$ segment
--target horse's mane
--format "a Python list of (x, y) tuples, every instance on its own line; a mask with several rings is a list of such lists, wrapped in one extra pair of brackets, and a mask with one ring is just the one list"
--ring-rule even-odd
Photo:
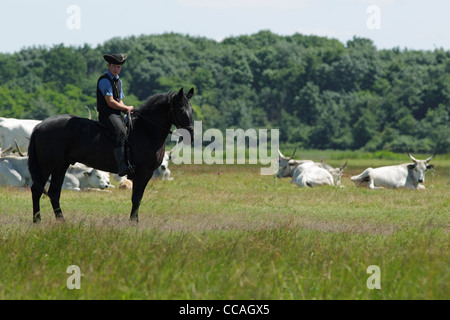
[(171, 92), (166, 92), (168, 93), (158, 93), (153, 95), (149, 97), (145, 103), (141, 106), (140, 106), (138, 110), (142, 112), (147, 112), (152, 111), (157, 107), (160, 105), (165, 104), (169, 104), (175, 93)]

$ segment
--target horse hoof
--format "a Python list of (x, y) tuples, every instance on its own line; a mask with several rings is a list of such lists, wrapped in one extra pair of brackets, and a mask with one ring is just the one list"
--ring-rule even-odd
[(33, 215), (33, 223), (39, 223), (41, 221), (41, 217), (39, 213), (35, 215)]
[(137, 225), (139, 221), (137, 217), (131, 217), (129, 221), (134, 224)]

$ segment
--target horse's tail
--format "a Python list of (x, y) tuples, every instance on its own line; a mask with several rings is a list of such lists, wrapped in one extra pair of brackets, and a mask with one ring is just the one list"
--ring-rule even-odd
[(31, 136), (29, 145), (28, 150), (28, 167), (33, 183), (33, 187), (37, 189), (42, 191), (47, 196), (49, 195), (45, 189), (45, 184), (42, 180), (41, 170), (40, 169), (38, 157), (36, 149), (36, 130), (34, 130)]

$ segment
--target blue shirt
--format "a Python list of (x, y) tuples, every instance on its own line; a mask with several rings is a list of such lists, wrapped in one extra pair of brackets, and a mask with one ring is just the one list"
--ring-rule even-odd
[[(113, 96), (113, 92), (112, 88), (111, 83), (110, 81), (106, 79), (102, 79), (99, 83), (99, 90), (102, 92), (103, 96)], [(113, 75), (108, 70), (107, 73), (108, 76), (112, 79), (114, 79)], [(123, 90), (121, 90), (120, 95), (120, 99), (123, 99), (125, 96), (123, 92)], [(122, 85), (122, 82), (123, 81), (119, 80), (121, 83)], [(119, 77), (120, 76), (117, 76), (117, 80)]]

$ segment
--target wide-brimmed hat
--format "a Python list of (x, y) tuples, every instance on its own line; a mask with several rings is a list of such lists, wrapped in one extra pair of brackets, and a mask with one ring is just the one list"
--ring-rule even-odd
[(103, 57), (107, 62), (111, 64), (120, 65), (124, 64), (127, 58), (127, 55), (125, 54), (107, 54), (103, 55)]

